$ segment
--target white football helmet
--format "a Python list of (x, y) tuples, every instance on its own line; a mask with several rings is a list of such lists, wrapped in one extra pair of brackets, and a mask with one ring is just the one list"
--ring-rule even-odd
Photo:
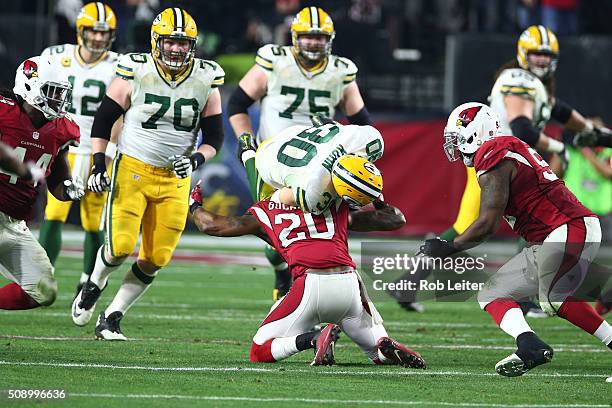
[(458, 160), (461, 155), (466, 166), (473, 167), (473, 161), (474, 155), (481, 145), (496, 136), (499, 128), (499, 119), (495, 112), (488, 106), (480, 103), (472, 102), (468, 102), (459, 106), (452, 111), (448, 119), (447, 124), (444, 130), (444, 149), (448, 159), (452, 162)]
[(46, 119), (51, 120), (65, 115), (70, 104), (72, 87), (65, 77), (61, 75), (61, 70), (57, 69), (49, 58), (41, 56), (27, 58), (17, 69), (15, 79), (15, 84), (13, 90), (15, 94), (20, 96), (29, 104), (43, 113)]

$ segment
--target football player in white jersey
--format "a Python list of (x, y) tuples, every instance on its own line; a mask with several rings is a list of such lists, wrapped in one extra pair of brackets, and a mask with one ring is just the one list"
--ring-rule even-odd
[(306, 126), (298, 125), (287, 128), (279, 134), (263, 143), (258, 149), (255, 157), (257, 170), (262, 180), (276, 190), (280, 190), (280, 201), (288, 205), (296, 206), (305, 212), (322, 213), (334, 202), (343, 199), (354, 207), (359, 207), (370, 203), (379, 198), (382, 190), (382, 179), (378, 170), (372, 162), (381, 157), (385, 148), (381, 133), (372, 126), (344, 125), (333, 122), (317, 126)]
[[(69, 159), (72, 169), (72, 174), (84, 180), (88, 179), (91, 166), (91, 150), (90, 133), (94, 117), (109, 84), (115, 76), (118, 55), (110, 49), (115, 37), (115, 31), (117, 27), (116, 16), (110, 7), (100, 2), (92, 2), (83, 6), (76, 20), (77, 36), (77, 44), (67, 44), (51, 46), (43, 51), (42, 55), (51, 58), (63, 75), (67, 77), (72, 86), (71, 106), (68, 111), (80, 128), (80, 146), (70, 148)], [(85, 232), (84, 247), (84, 267), (78, 287), (77, 292), (90, 275), (95, 262), (96, 253), (103, 241), (103, 235), (100, 231), (101, 217), (106, 196), (87, 191), (80, 203), (81, 224)], [(54, 265), (62, 244), (62, 229), (73, 203), (58, 200), (48, 192), (44, 220), (41, 226), (39, 240)], [(115, 151), (113, 142), (106, 151), (111, 158)]]
[[(95, 304), (106, 284), (109, 274), (118, 268), (132, 252), (142, 230), (142, 240), (137, 261), (131, 266), (111, 304), (99, 316), (95, 331), (97, 338), (109, 340), (126, 340), (118, 324), (126, 312), (148, 288), (159, 270), (169, 262), (186, 223), (191, 172), (214, 157), (222, 145), (223, 135), (220, 92), (217, 88), (224, 83), (224, 71), (216, 62), (194, 58), (197, 35), (196, 23), (188, 13), (179, 8), (167, 8), (156, 17), (151, 27), (151, 42), (152, 50), (150, 54), (127, 54), (120, 59), (117, 69), (118, 78), (113, 80), (95, 117), (92, 132), (92, 141), (94, 166), (88, 182), (89, 189), (96, 192), (108, 190), (105, 243), (98, 252), (93, 272), (72, 304), (72, 317), (75, 324), (84, 326), (93, 315)], [(124, 121), (113, 166), (111, 180), (106, 169), (104, 153), (110, 134), (112, 123), (123, 114)], [(203, 143), (195, 149), (199, 128), (203, 134)]]
[[(230, 122), (235, 133), (247, 143), (254, 131), (246, 109), (256, 101), (261, 99), (261, 113), (257, 141), (261, 142), (280, 133), (283, 129), (296, 124), (309, 126), (314, 115), (333, 118), (337, 106), (345, 113), (352, 124), (365, 125), (372, 123), (356, 82), (357, 66), (348, 59), (331, 54), (333, 40), (335, 36), (333, 21), (327, 12), (317, 7), (306, 7), (296, 15), (291, 26), (292, 46), (266, 45), (258, 50), (254, 65), (241, 80), (238, 87), (229, 99), (227, 108)], [(283, 294), (289, 289), (290, 275), (286, 264), (271, 247), (267, 247), (266, 255), (276, 270), (275, 300), (279, 291)], [(240, 157), (245, 166), (253, 200), (258, 202), (258, 179), (252, 154)]]

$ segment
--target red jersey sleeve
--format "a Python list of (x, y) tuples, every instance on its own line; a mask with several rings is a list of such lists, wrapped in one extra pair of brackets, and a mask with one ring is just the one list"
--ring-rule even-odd
[(482, 174), (490, 170), (500, 163), (504, 159), (506, 158), (510, 148), (510, 143), (506, 140), (502, 140), (506, 137), (498, 137), (484, 143), (479, 150), (478, 150), (474, 159), (474, 166), (478, 175)]

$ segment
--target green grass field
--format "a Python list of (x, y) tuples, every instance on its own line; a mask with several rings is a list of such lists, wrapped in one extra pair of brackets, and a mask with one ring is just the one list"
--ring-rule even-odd
[[(0, 407), (52, 406), (57, 407), (256, 406), (310, 406), (323, 403), (329, 406), (378, 406), (387, 405), (429, 407), (452, 406), (475, 407), (609, 407), (612, 400), (612, 384), (604, 382), (611, 374), (612, 354), (598, 341), (559, 319), (531, 319), (530, 323), (556, 350), (554, 361), (519, 378), (503, 378), (494, 373), (494, 364), (513, 350), (513, 341), (500, 331), (476, 303), (428, 303), (426, 314), (408, 314), (392, 302), (377, 303), (390, 335), (421, 352), (430, 366), (426, 371), (372, 365), (356, 346), (343, 336), (337, 346), (337, 365), (330, 367), (311, 367), (312, 351), (308, 351), (277, 364), (253, 364), (248, 361), (251, 339), (270, 306), (272, 275), (265, 267), (173, 261), (158, 277), (150, 289), (122, 322), (122, 330), (132, 342), (100, 342), (93, 339), (94, 319), (85, 329), (73, 326), (69, 313), (74, 288), (81, 270), (81, 261), (75, 257), (62, 256), (55, 267), (61, 293), (55, 304), (48, 308), (21, 312), (0, 312)], [(62, 389), (68, 394), (64, 400), (8, 400), (8, 389)], [(122, 278), (124, 269), (114, 274), (98, 305), (98, 311), (108, 305)], [(261, 261), (259, 253), (252, 256)]]

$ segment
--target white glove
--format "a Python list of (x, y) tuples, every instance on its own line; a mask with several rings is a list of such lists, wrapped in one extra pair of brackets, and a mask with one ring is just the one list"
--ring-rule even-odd
[(98, 173), (92, 173), (88, 180), (88, 189), (93, 192), (98, 193), (102, 193), (106, 191), (110, 191), (110, 178), (106, 170), (102, 172)]
[(73, 180), (64, 180), (65, 191), (66, 195), (72, 200), (75, 201), (79, 200), (83, 197), (85, 193), (83, 180), (78, 176), (74, 176)]
[(173, 155), (168, 159), (172, 164), (173, 169), (175, 174), (177, 178), (183, 179), (188, 177), (192, 175), (193, 168), (190, 157), (179, 155)]
[(29, 178), (35, 186), (40, 182), (45, 180), (45, 171), (39, 167), (37, 166), (32, 162), (27, 162), (26, 165), (28, 169), (29, 173)]

